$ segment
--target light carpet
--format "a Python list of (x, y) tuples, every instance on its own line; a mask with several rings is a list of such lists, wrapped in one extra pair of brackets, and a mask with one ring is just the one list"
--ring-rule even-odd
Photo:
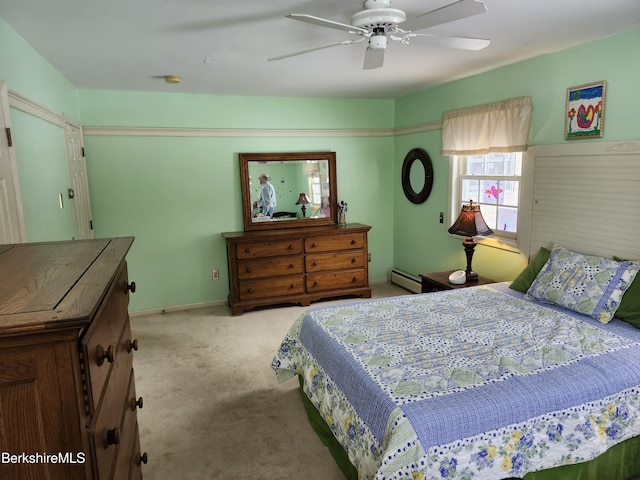
[[(134, 360), (137, 396), (143, 396), (144, 404), (138, 415), (142, 451), (148, 452), (148, 464), (141, 466), (145, 480), (281, 479), (340, 480), (345, 479), (327, 449), (317, 437), (308, 422), (295, 378), (278, 385), (270, 363), (284, 336), (297, 317), (309, 307), (290, 306), (256, 310), (234, 317), (225, 305), (160, 314), (134, 316), (131, 320), (132, 335), (140, 344)], [(377, 284), (372, 286), (372, 296), (376, 298), (410, 294), (405, 290), (393, 285)]]

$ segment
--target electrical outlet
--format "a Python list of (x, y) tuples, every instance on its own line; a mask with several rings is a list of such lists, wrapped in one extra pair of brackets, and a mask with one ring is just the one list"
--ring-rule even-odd
[(213, 269), (212, 272), (212, 280), (215, 281), (219, 280), (219, 270), (217, 269)]

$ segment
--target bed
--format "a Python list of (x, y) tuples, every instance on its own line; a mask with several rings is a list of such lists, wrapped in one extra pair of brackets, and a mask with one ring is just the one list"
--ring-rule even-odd
[[(349, 479), (433, 479), (626, 480), (640, 473), (640, 289), (639, 262), (625, 259), (640, 259), (636, 238), (640, 223), (637, 212), (629, 213), (629, 199), (640, 201), (640, 193), (629, 169), (640, 170), (640, 142), (591, 146), (588, 159), (582, 146), (543, 147), (534, 185), (529, 264), (514, 281), (441, 292), (351, 302), (311, 308), (298, 318), (282, 342), (271, 364), (280, 382), (298, 376), (310, 422)], [(561, 179), (562, 171), (576, 171), (572, 161), (621, 176), (608, 186), (612, 194), (603, 191), (602, 173), (589, 176), (604, 197), (596, 209), (601, 227), (595, 236), (588, 221), (583, 236), (574, 214), (582, 206), (575, 188), (595, 189), (584, 180), (571, 189), (553, 188), (552, 180)], [(621, 215), (633, 215), (625, 221), (625, 235), (614, 235)], [(608, 250), (602, 257), (593, 253), (601, 248)], [(572, 242), (576, 248), (568, 249), (561, 244)], [(615, 161), (621, 167), (610, 170)], [(560, 217), (566, 204), (566, 218)]]

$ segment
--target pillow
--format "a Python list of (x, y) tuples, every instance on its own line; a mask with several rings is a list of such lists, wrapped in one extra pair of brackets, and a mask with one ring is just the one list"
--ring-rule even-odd
[(609, 322), (618, 308), (625, 292), (633, 281), (640, 267), (640, 263), (626, 261), (620, 262), (602, 257), (582, 254), (568, 250), (562, 247), (555, 247), (551, 253), (549, 258), (526, 293), (527, 297), (561, 306), (567, 309), (590, 316), (605, 324)]
[(522, 292), (526, 292), (529, 288), (536, 277), (549, 258), (551, 251), (543, 247), (541, 247), (533, 260), (529, 264), (516, 278), (509, 286), (512, 289)]
[(636, 327), (636, 328), (640, 328), (640, 275), (637, 275), (623, 296), (619, 306), (615, 313), (614, 317), (619, 319)]

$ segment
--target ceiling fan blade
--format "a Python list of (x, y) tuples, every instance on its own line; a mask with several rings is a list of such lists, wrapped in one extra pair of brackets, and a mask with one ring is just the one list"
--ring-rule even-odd
[(480, 50), (487, 47), (492, 41), (485, 39), (462, 37), (456, 37), (422, 34), (409, 34), (402, 37), (410, 45), (422, 45), (439, 47), (463, 49), (468, 50)]
[(454, 3), (426, 13), (412, 19), (410, 19), (399, 25), (401, 29), (407, 31), (416, 31), (442, 24), (465, 18), (479, 14), (485, 13), (487, 9), (484, 3), (474, 0), (460, 0)]
[(291, 13), (293, 14), (284, 15), (288, 18), (301, 21), (308, 23), (317, 25), (336, 29), (352, 33), (361, 34), (365, 34), (369, 32), (366, 29), (330, 20), (306, 14), (299, 14)]
[(379, 49), (374, 49), (367, 47), (365, 54), (363, 69), (367, 70), (372, 69), (376, 69), (382, 67), (384, 62), (384, 57), (385, 49), (377, 48)]
[(266, 59), (269, 61), (274, 61), (283, 59), (304, 54), (313, 52), (318, 50), (344, 45), (349, 45), (362, 42), (366, 39), (362, 38), (353, 40), (347, 40), (326, 45), (320, 46), (305, 50), (292, 53), (274, 57)]

